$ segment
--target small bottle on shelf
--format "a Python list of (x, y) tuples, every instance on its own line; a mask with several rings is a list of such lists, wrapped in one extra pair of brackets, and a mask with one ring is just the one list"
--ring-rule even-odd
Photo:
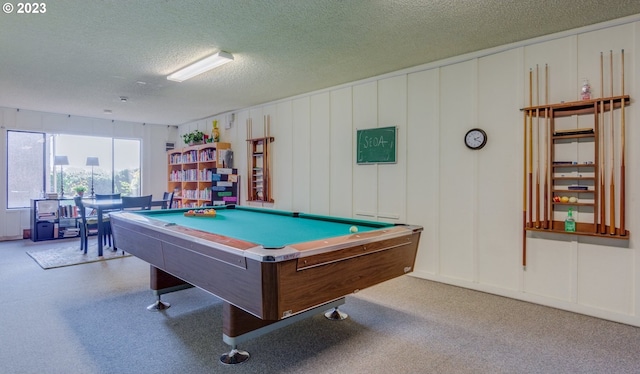
[(584, 78), (583, 81), (581, 91), (581, 99), (584, 100), (590, 100), (591, 98), (591, 88), (588, 79)]
[(220, 138), (220, 134), (218, 126), (218, 122), (217, 120), (213, 120), (213, 127), (212, 132), (213, 142), (219, 142)]
[(573, 217), (572, 210), (572, 208), (569, 208), (567, 217), (565, 220), (565, 231), (568, 232), (575, 232), (576, 230), (576, 223)]

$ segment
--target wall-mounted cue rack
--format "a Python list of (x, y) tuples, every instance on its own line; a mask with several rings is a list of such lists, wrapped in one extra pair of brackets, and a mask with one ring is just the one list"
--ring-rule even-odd
[[(603, 54), (600, 55), (600, 98), (589, 97), (579, 101), (555, 103), (548, 103), (548, 66), (544, 66), (544, 104), (540, 104), (540, 82), (538, 65), (529, 71), (529, 106), (522, 109), (524, 117), (523, 174), (523, 266), (526, 266), (526, 231), (535, 231), (567, 234), (564, 222), (571, 208), (576, 222), (575, 232), (569, 234), (628, 239), (630, 234), (625, 225), (625, 186), (626, 182), (625, 167), (625, 107), (630, 104), (630, 97), (624, 94), (624, 50), (620, 53), (621, 78), (620, 95), (614, 95), (613, 52), (609, 52), (609, 77), (606, 83), (604, 77), (605, 64)], [(534, 106), (534, 83), (536, 102)]]
[(247, 119), (247, 136), (248, 184), (248, 193), (247, 200), (251, 201), (273, 203), (274, 201), (271, 189), (270, 166), (270, 145), (275, 139), (270, 134), (270, 130), (271, 120), (269, 115), (264, 116), (263, 129), (264, 136), (253, 138), (253, 122), (251, 118)]

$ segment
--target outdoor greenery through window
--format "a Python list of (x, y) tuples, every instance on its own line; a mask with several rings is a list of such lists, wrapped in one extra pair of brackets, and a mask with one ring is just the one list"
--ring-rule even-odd
[[(8, 157), (7, 174), (7, 203), (8, 208), (22, 208), (30, 206), (30, 199), (43, 197), (44, 192), (64, 193), (64, 197), (70, 198), (77, 195), (77, 190), (84, 189), (84, 197), (90, 197), (92, 190), (96, 194), (120, 193), (124, 196), (136, 196), (141, 194), (140, 155), (140, 140), (58, 134), (50, 134), (14, 131), (8, 131), (7, 142)], [(61, 159), (65, 160), (62, 165), (58, 164)], [(39, 145), (40, 149), (33, 149)], [(36, 162), (39, 156), (40, 162)]]

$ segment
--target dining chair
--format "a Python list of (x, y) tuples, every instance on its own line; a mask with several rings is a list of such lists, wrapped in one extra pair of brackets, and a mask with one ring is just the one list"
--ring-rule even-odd
[(173, 200), (173, 194), (174, 193), (164, 192), (161, 200), (153, 200), (152, 203), (152, 209), (171, 209)]
[[(103, 230), (104, 236), (99, 239), (103, 240), (103, 244), (108, 244), (108, 246), (112, 246), (112, 232), (108, 212), (103, 215)], [(115, 193), (113, 194), (95, 194), (95, 200), (112, 200), (121, 198), (121, 193)]]
[[(144, 196), (122, 196), (122, 210), (151, 210), (151, 202), (153, 199), (153, 195), (148, 195)], [(113, 250), (116, 251), (118, 250), (118, 246), (114, 239), (113, 244)], [(124, 251), (121, 252), (124, 254)]]
[[(98, 221), (97, 216), (87, 216), (86, 208), (82, 201), (82, 197), (77, 196), (73, 199), (78, 211), (80, 218), (79, 229), (80, 227), (80, 237), (81, 243), (80, 250), (86, 254), (88, 247), (88, 242), (89, 230), (98, 230)], [(107, 225), (108, 223), (103, 221), (103, 225)], [(102, 240), (99, 237), (98, 240)]]
[(122, 210), (150, 210), (152, 203), (152, 195), (148, 195), (144, 196), (122, 196)]
[(165, 203), (162, 208), (163, 209), (170, 209), (172, 208), (173, 198), (174, 192), (164, 192), (163, 195), (163, 201), (165, 201)]
[[(144, 196), (124, 196), (120, 199), (122, 199), (122, 211), (141, 210), (150, 210), (152, 205), (152, 195), (146, 195)], [(117, 244), (114, 239), (113, 247), (116, 252), (117, 250)]]

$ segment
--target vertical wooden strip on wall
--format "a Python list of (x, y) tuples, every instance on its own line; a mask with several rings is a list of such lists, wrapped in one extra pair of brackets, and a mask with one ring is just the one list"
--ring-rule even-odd
[(331, 159), (333, 156), (331, 140), (330, 113), (331, 115), (330, 100), (330, 96), (329, 92), (324, 92), (316, 95), (312, 95), (310, 99), (310, 161), (309, 176), (310, 180), (309, 191), (310, 199), (309, 203), (310, 213), (330, 215), (330, 175)]
[(310, 136), (310, 98), (306, 95), (305, 97), (294, 99), (292, 104), (293, 142), (293, 205), (292, 207), (294, 211), (305, 212), (309, 212), (310, 201), (311, 197), (309, 196), (310, 190), (310, 145), (311, 141)]
[(400, 75), (395, 77), (379, 80), (378, 85), (378, 127), (386, 127), (393, 126), (397, 127), (396, 138), (396, 163), (390, 164), (379, 164), (378, 169), (378, 180), (377, 213), (380, 220), (394, 223), (405, 222), (406, 214), (407, 144), (407, 75)]
[[(522, 268), (514, 265), (520, 263), (522, 252), (516, 249), (521, 247), (522, 240), (521, 203), (522, 188), (513, 188), (503, 189), (498, 186), (516, 185), (516, 181), (521, 183), (522, 172), (516, 173), (504, 173), (504, 170), (519, 170), (522, 166), (522, 122), (523, 114), (518, 110), (524, 101), (522, 95), (517, 95), (517, 88), (524, 78), (521, 69), (521, 50), (511, 50), (502, 53), (488, 56), (478, 59), (477, 111), (476, 115), (478, 127), (484, 128), (488, 135), (488, 144), (477, 153), (476, 210), (477, 219), (476, 224), (478, 282), (495, 285), (505, 289), (518, 290), (518, 282), (514, 282)], [(511, 214), (498, 216), (491, 214), (495, 210), (512, 212)], [(498, 108), (514, 108), (514, 110), (496, 110)], [(510, 123), (514, 125), (506, 127), (503, 123)]]
[[(565, 241), (548, 240), (538, 235), (533, 235), (528, 238), (527, 247), (527, 269), (524, 273), (524, 292), (560, 299), (570, 299), (570, 294), (572, 250)], [(544, 44), (538, 44), (530, 46), (524, 48), (524, 54), (523, 71), (521, 72), (522, 80), (528, 75), (529, 69), (537, 64), (548, 64), (550, 85), (549, 98), (550, 103), (575, 100), (579, 87), (576, 82), (575, 74), (572, 70), (572, 66), (575, 66), (575, 38), (569, 37), (554, 40)], [(560, 127), (571, 126), (564, 121), (572, 118), (560, 118), (555, 121), (555, 125)], [(565, 158), (564, 150), (556, 148), (555, 157), (561, 160)], [(556, 220), (564, 220), (565, 217), (560, 217), (557, 212), (552, 212), (551, 217)], [(524, 100), (518, 107), (526, 106)], [(525, 100), (528, 103), (528, 96)], [(524, 85), (528, 88), (528, 83)]]
[[(354, 217), (364, 219), (376, 219), (378, 208), (377, 204), (378, 188), (377, 180), (378, 176), (378, 166), (375, 164), (367, 165), (354, 165), (353, 172), (353, 209)], [(353, 124), (352, 133), (355, 133), (359, 129), (373, 128), (378, 127), (377, 108), (378, 103), (377, 96), (377, 82), (371, 82), (353, 86)], [(356, 140), (354, 135), (351, 150), (355, 153), (356, 145)]]
[(232, 148), (234, 152), (234, 165), (238, 170), (239, 175), (243, 176), (240, 182), (240, 205), (246, 205), (247, 193), (248, 188), (246, 184), (248, 180), (248, 162), (247, 158), (248, 152), (248, 143), (246, 142), (247, 134), (246, 125), (249, 113), (248, 109), (236, 113), (236, 119), (232, 129), (233, 133), (232, 144)]
[(441, 276), (472, 281), (473, 275), (473, 215), (475, 190), (473, 189), (474, 181), (474, 157), (477, 157), (477, 151), (469, 150), (463, 143), (464, 134), (476, 124), (475, 115), (472, 111), (475, 94), (473, 87), (475, 61), (467, 61), (441, 68), (440, 95), (440, 167), (439, 171), (440, 189), (440, 264)]
[(352, 113), (353, 109), (352, 98), (352, 87), (348, 87), (331, 91), (330, 106), (331, 110), (330, 125), (330, 169), (330, 214), (336, 216), (353, 217), (353, 199), (352, 195), (353, 187), (352, 172), (355, 167), (354, 152), (352, 152), (352, 145), (354, 142), (354, 133), (352, 123)]
[[(640, 311), (633, 305), (639, 305), (640, 287), (640, 258), (632, 239), (637, 232), (631, 229), (630, 241), (606, 241), (599, 245), (578, 240), (574, 272), (575, 298), (577, 304), (593, 306), (612, 312), (626, 314)], [(576, 68), (579, 73), (575, 75), (577, 79), (588, 78), (592, 89), (592, 96), (598, 95), (602, 92), (605, 97), (611, 94), (609, 50), (613, 50), (613, 95), (621, 95), (621, 76), (620, 55), (623, 48), (627, 59), (628, 48), (634, 48), (636, 52), (634, 58), (638, 56), (637, 52), (640, 45), (640, 30), (637, 23), (622, 25), (579, 35), (576, 39)], [(610, 112), (605, 112), (603, 138), (600, 151), (605, 161), (606, 204), (609, 205), (609, 182), (612, 175), (617, 180), (618, 167), (611, 171), (611, 123)], [(627, 115), (632, 111), (637, 112), (638, 80), (637, 74), (629, 75), (625, 83), (625, 91), (630, 88), (631, 105), (625, 110)], [(615, 132), (614, 144), (616, 152), (620, 150), (620, 109), (615, 109), (613, 125)], [(637, 184), (639, 175), (637, 166), (632, 173), (627, 173), (627, 189)], [(627, 144), (640, 144), (640, 132), (631, 131), (629, 127), (627, 133), (632, 142)], [(600, 87), (600, 52), (604, 52), (604, 87)], [(586, 118), (577, 126), (582, 127), (590, 126), (591, 118)], [(621, 155), (615, 154), (615, 165), (619, 165)], [(633, 206), (627, 205), (627, 212), (634, 211)], [(607, 207), (606, 216), (608, 225), (610, 212)], [(637, 145), (628, 149), (638, 149)], [(577, 217), (582, 220), (581, 214)]]
[(432, 69), (408, 75), (407, 116), (407, 173), (406, 218), (407, 222), (422, 222), (424, 229), (414, 268), (414, 272), (423, 276), (438, 273), (439, 236), (439, 188), (439, 155), (440, 151), (439, 134), (439, 124), (438, 69)]
[(273, 167), (272, 178), (272, 189), (274, 196), (275, 203), (278, 209), (289, 210), (293, 210), (293, 170), (294, 146), (293, 131), (292, 100), (287, 100), (277, 104), (277, 114), (275, 119), (272, 119), (271, 130), (275, 140), (272, 144)]

